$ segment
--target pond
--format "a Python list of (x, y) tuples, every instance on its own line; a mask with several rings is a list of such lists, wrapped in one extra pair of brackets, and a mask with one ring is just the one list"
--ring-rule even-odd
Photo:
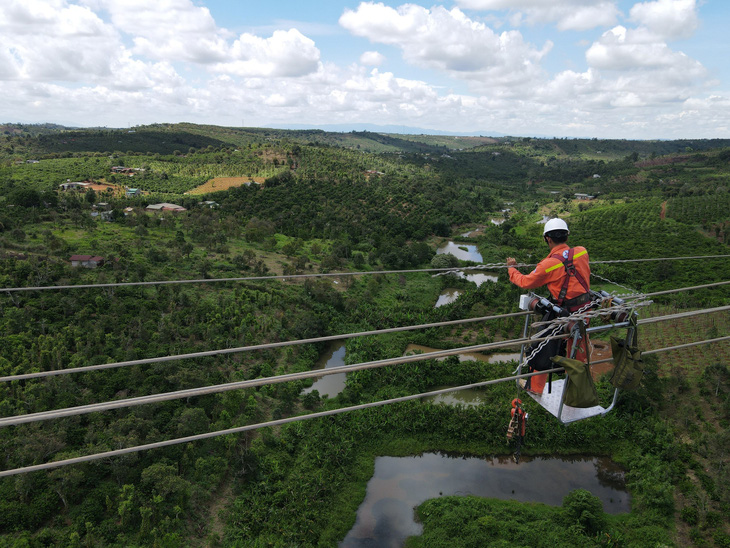
[[(478, 406), (483, 403), (485, 394), (488, 388), (472, 388), (423, 398), (423, 401), (434, 403), (442, 403), (448, 405)], [(466, 353), (458, 355), (460, 361), (483, 361), (489, 363), (503, 363), (520, 360), (520, 352), (510, 353), (484, 354), (475, 352), (473, 353)], [(405, 355), (412, 354), (418, 352), (425, 353), (438, 351), (438, 349), (420, 345), (410, 344), (406, 347)], [(438, 386), (428, 390), (438, 390), (451, 387), (449, 386)], [(442, 360), (446, 358), (440, 358), (437, 360)]]
[(475, 237), (483, 235), (484, 231), (484, 227), (478, 227), (462, 234), (460, 235), (463, 237)]
[[(303, 390), (301, 394), (307, 394), (315, 390), (319, 391), (320, 396), (327, 396), (331, 398), (339, 394), (345, 388), (346, 373), (339, 373), (322, 377), (315, 381), (312, 386)], [(327, 351), (322, 354), (316, 364), (315, 369), (327, 369), (335, 367), (340, 367), (345, 365), (346, 345), (342, 342), (338, 341), (330, 345)]]
[(496, 283), (498, 280), (498, 274), (494, 272), (486, 272), (480, 273), (466, 274), (463, 272), (458, 272), (458, 276), (474, 283), (479, 287), (486, 282), (491, 282)]
[(427, 453), (419, 456), (407, 457), (376, 457), (373, 477), (368, 482), (365, 499), (358, 509), (355, 525), (340, 544), (340, 548), (381, 547), (401, 547), (408, 536), (422, 534), (422, 526), (414, 521), (414, 508), (428, 499), (450, 495), (469, 495), (527, 502), (539, 502), (559, 507), (569, 491), (580, 488), (586, 489), (602, 500), (605, 511), (612, 514), (630, 512), (630, 496), (626, 490), (623, 471), (609, 459), (592, 457), (562, 458), (522, 457), (517, 465), (510, 456), (487, 458), (463, 457), (432, 453)]
[(447, 288), (441, 292), (434, 307), (437, 308), (451, 303), (455, 301), (462, 294), (461, 290), (456, 289), (452, 288)]
[(462, 244), (458, 244), (452, 241), (450, 241), (438, 248), (436, 252), (438, 254), (445, 254), (449, 253), (461, 260), (466, 260), (480, 263), (483, 262), (483, 258), (479, 252), (476, 245)]
[[(489, 272), (469, 274), (460, 271), (448, 274), (467, 280), (474, 283), (479, 287), (486, 282), (496, 283), (498, 279), (498, 274), (493, 272)], [(452, 303), (462, 294), (462, 290), (451, 288), (447, 288), (441, 292), (434, 307), (437, 308)]]

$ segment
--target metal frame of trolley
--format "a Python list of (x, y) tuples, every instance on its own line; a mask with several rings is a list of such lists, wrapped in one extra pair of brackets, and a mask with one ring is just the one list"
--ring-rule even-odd
[[(525, 391), (531, 398), (563, 424), (567, 424), (600, 415), (604, 415), (613, 410), (617, 400), (619, 389), (615, 387), (611, 403), (606, 407), (599, 405), (587, 408), (576, 408), (564, 404), (564, 393), (567, 386), (568, 378), (550, 380), (550, 388), (546, 388), (542, 394), (536, 394), (529, 391)], [(632, 315), (636, 315), (635, 310), (628, 313), (619, 314), (615, 313), (609, 315), (613, 323), (595, 327), (586, 327), (584, 331), (587, 337), (591, 333), (609, 330), (615, 328), (628, 328), (626, 340), (633, 341), (635, 337), (635, 328), (628, 318)], [(520, 301), (520, 309), (536, 311), (531, 306), (544, 306), (546, 302), (555, 310), (563, 311), (545, 299), (535, 295), (523, 295)], [(585, 322), (581, 318), (571, 324), (569, 335), (573, 342), (569, 357), (574, 359), (579, 346), (583, 344), (581, 332), (578, 322)], [(526, 315), (522, 337), (527, 339), (533, 315)], [(525, 356), (526, 344), (522, 344), (519, 363), (516, 374), (522, 374), (523, 362)]]

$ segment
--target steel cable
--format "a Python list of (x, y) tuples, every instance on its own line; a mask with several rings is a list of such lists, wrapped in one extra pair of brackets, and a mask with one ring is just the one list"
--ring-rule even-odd
[(528, 315), (531, 311), (522, 311), (499, 315), (448, 321), (359, 332), (313, 338), (239, 347), (150, 358), (56, 370), (38, 372), (0, 377), (0, 382), (7, 382), (93, 371), (187, 359), (192, 359), (259, 350), (278, 348), (287, 346), (325, 342), (360, 337), (439, 327)]
[[(236, 434), (257, 429), (282, 425), (317, 418), (336, 415), (348, 412), (383, 406), (473, 388), (477, 388), (547, 373), (562, 372), (563, 368), (554, 368), (548, 370), (507, 377), (407, 396), (330, 410), (291, 417), (201, 434), (168, 440), (62, 460), (8, 470), (0, 471), (0, 478), (25, 473), (46, 470), (73, 464), (78, 464), (132, 453), (203, 440), (225, 435)], [(730, 340), (730, 336), (717, 338), (642, 352), (647, 355)], [(613, 360), (609, 358), (593, 362), (598, 363), (607, 362)]]
[[(0, 427), (21, 424), (123, 408), (178, 399), (194, 397), (248, 388), (351, 372), (431, 359), (436, 359), (469, 352), (475, 352), (569, 337), (568, 333), (548, 337), (534, 338), (527, 337), (523, 338), (432, 352), (373, 361), (320, 370), (295, 373), (189, 389), (85, 405), (75, 407), (0, 418)], [(639, 320), (638, 325), (730, 310), (730, 305), (727, 306)]]
[[(126, 282), (68, 285), (0, 288), (0, 291), (11, 293), (18, 292), (52, 290), (105, 288), (146, 286), (238, 282), (270, 280), (280, 279), (284, 280), (329, 277), (339, 277), (384, 274), (424, 273), (438, 272), (440, 276), (465, 270), (500, 269), (510, 268), (502, 262), (453, 268), (390, 270), (347, 272), (302, 274), (264, 276), (179, 280), (167, 280), (143, 282)], [(707, 255), (705, 256), (674, 257), (631, 259), (596, 261), (589, 261), (593, 264), (605, 264), (639, 262), (707, 259), (728, 258), (730, 255)], [(529, 264), (519, 263), (515, 267), (534, 267), (537, 263)]]
[[(192, 359), (257, 350), (261, 350), (296, 345), (332, 341), (350, 338), (438, 327), (519, 316), (530, 314), (529, 310), (499, 315), (441, 322), (354, 333), (327, 336), (323, 337), (273, 343), (174, 355), (87, 366), (6, 376), (0, 377), (0, 382), (7, 382), (32, 379), (132, 366), (188, 359)], [(730, 284), (730, 280), (697, 286), (681, 288), (654, 293), (638, 295), (634, 298), (686, 291)]]

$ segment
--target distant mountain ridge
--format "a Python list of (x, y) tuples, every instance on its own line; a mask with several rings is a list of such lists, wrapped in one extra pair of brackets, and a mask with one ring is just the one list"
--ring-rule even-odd
[(505, 137), (509, 135), (492, 131), (455, 132), (400, 125), (380, 125), (367, 123), (355, 124), (344, 124), (277, 124), (266, 126), (273, 129), (310, 130), (317, 129), (329, 132), (337, 132), (341, 133), (354, 132), (366, 132), (393, 134), (414, 135), (432, 135), (490, 137)]

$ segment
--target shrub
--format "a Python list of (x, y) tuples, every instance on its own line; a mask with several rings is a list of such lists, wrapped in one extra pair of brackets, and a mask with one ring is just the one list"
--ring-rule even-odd
[(582, 528), (586, 535), (590, 536), (594, 536), (606, 527), (606, 519), (601, 500), (596, 496), (584, 489), (577, 489), (570, 492), (563, 500), (563, 513), (569, 524), (576, 524)]
[(699, 519), (699, 515), (698, 511), (696, 507), (684, 507), (681, 511), (681, 519), (687, 524), (692, 526), (697, 525)]

